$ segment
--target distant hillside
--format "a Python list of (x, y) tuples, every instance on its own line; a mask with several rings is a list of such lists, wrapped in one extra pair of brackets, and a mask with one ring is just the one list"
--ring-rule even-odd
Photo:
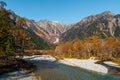
[[(47, 42), (46, 37), (50, 36), (49, 35), (46, 31), (37, 25), (33, 20), (29, 20), (25, 18), (25, 25), (23, 27), (30, 36), (31, 38), (31, 44), (35, 45), (34, 46), (34, 48), (45, 49), (49, 48), (50, 44)], [(12, 11), (10, 10), (6, 10), (9, 12), (9, 15), (6, 15), (10, 17), (9, 18), (13, 21), (8, 24), (14, 24), (12, 23), (16, 24), (16, 23), (18, 19), (19, 18), (21, 17), (17, 15)], [(12, 26), (13, 27), (15, 25)]]
[(38, 22), (37, 23), (39, 26), (40, 27), (44, 29), (49, 35), (49, 37), (47, 38), (50, 43), (57, 43), (60, 41), (58, 40), (62, 38), (61, 37), (62, 33), (63, 33), (70, 29), (72, 27), (71, 23), (69, 26), (69, 24), (65, 24), (60, 22), (54, 21), (45, 20), (41, 20)]
[(112, 36), (115, 37), (120, 37), (120, 15), (116, 15), (110, 12), (110, 11), (106, 11), (100, 14), (94, 15), (92, 15), (90, 16), (85, 18), (79, 22), (73, 25), (72, 28), (62, 34), (62, 38), (63, 40), (74, 39), (77, 37), (81, 39), (95, 35), (100, 37), (103, 38)]

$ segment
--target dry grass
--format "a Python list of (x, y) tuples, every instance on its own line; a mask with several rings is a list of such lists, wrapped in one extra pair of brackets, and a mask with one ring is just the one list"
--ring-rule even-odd
[(63, 59), (65, 57), (61, 56), (53, 56), (57, 59), (55, 60)]
[(120, 65), (120, 58), (114, 58), (112, 61), (119, 65)]

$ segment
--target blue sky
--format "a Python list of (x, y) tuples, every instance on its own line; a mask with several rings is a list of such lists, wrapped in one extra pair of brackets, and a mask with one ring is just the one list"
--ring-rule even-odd
[(58, 21), (66, 23), (72, 23), (77, 22), (86, 17), (90, 15), (95, 14), (101, 13), (107, 10), (108, 11), (110, 11), (116, 14), (120, 14), (120, 0), (3, 0), (7, 3), (7, 7), (5, 8), (13, 10), (15, 13), (23, 17), (25, 17), (29, 19), (33, 19), (33, 20), (37, 21), (45, 19), (51, 20)]

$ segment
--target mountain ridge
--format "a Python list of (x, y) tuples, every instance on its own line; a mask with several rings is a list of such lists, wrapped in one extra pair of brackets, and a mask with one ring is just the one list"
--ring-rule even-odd
[(67, 31), (66, 32), (62, 34), (63, 38), (63, 40), (74, 39), (77, 37), (82, 38), (89, 37), (95, 35), (103, 38), (104, 37), (108, 37), (112, 36), (115, 37), (119, 37), (118, 35), (120, 34), (119, 31), (115, 31), (118, 30), (119, 30), (120, 26), (120, 18), (119, 16), (114, 14), (109, 11), (105, 11), (105, 12), (98, 14), (89, 16), (83, 19), (79, 22), (78, 22), (72, 26), (72, 28)]
[[(109, 11), (105, 11), (103, 12), (95, 15), (91, 15), (87, 17), (86, 17), (78, 22), (77, 22), (73, 24), (67, 24), (60, 22), (56, 21), (44, 20), (40, 20), (37, 22), (36, 22), (32, 20), (26, 19), (26, 25), (23, 27), (29, 31), (33, 32), (34, 33), (41, 38), (47, 42), (54, 44), (59, 43), (59, 41), (63, 40), (64, 41), (68, 41), (66, 40), (70, 39), (74, 40), (75, 38), (79, 38), (81, 39), (87, 37), (94, 36), (94, 35), (98, 36), (102, 38), (111, 36), (116, 37), (120, 37), (120, 15), (118, 14), (116, 15)], [(13, 16), (10, 15), (11, 18), (15, 20), (16, 20), (18, 19), (16, 18), (21, 16), (17, 16), (13, 11)]]

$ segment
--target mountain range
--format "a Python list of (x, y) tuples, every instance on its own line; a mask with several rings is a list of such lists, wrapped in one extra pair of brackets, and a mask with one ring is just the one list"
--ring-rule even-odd
[(87, 17), (83, 19), (79, 22), (78, 22), (72, 26), (73, 27), (64, 33), (62, 35), (63, 40), (74, 39), (77, 37), (81, 39), (86, 38), (92, 36), (98, 36), (102, 38), (111, 37), (109, 36), (116, 37), (120, 37), (120, 16), (119, 14), (117, 15), (114, 14), (109, 11), (106, 11), (100, 14), (94, 15), (92, 15)]
[[(77, 22), (73, 24), (66, 24), (61, 22), (45, 20), (41, 20), (37, 22), (33, 21), (35, 20), (30, 20), (26, 19), (25, 23), (27, 24), (24, 27), (26, 30), (32, 33), (47, 42), (54, 44), (58, 43), (60, 41), (66, 41), (70, 39), (74, 40), (76, 38), (84, 39), (85, 38), (93, 36), (98, 36), (102, 38), (113, 36), (111, 37), (120, 37), (120, 15), (118, 14), (116, 15), (109, 11), (105, 11), (105, 12), (98, 14), (89, 16), (83, 19), (79, 22)], [(15, 13), (11, 11), (12, 15), (11, 13), (10, 18), (15, 20), (16, 21), (18, 17), (21, 17), (15, 14)]]

